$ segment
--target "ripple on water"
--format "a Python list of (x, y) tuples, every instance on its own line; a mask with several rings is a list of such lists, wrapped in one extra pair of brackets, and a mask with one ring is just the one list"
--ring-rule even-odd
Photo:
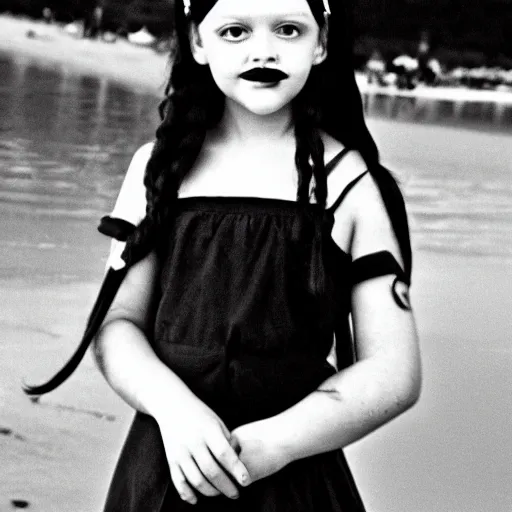
[(488, 181), (418, 178), (412, 178), (404, 188), (412, 223), (413, 239), (418, 247), (431, 250), (487, 256), (500, 256), (508, 258), (512, 256), (512, 186), (502, 181)]
[[(112, 208), (130, 158), (139, 146), (152, 139), (157, 122), (158, 98), (139, 95), (108, 82), (41, 69), (32, 63), (17, 64), (9, 61), (8, 65), (0, 58), (0, 72), (9, 86), (0, 89), (0, 107), (5, 115), (0, 115), (0, 209), (56, 217), (96, 219)], [(457, 179), (457, 169), (446, 168), (443, 176), (433, 177), (420, 169), (413, 168), (404, 186), (410, 217), (413, 239), (417, 246), (428, 250), (509, 256), (512, 252), (512, 183), (508, 176), (502, 180), (493, 179), (479, 163), (470, 179)], [(504, 167), (499, 154), (492, 156), (490, 151), (486, 158), (487, 169)], [(430, 104), (422, 103), (423, 112), (446, 114), (451, 109), (430, 109)], [(381, 97), (374, 104), (384, 112), (387, 104)], [(413, 104), (405, 101), (407, 112), (412, 112)]]

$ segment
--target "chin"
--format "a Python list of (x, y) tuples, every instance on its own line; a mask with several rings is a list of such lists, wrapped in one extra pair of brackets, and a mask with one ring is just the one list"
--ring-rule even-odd
[(263, 116), (272, 115), (290, 106), (293, 99), (292, 97), (288, 98), (261, 98), (260, 101), (241, 101), (240, 98), (232, 98), (232, 100), (244, 109), (253, 114)]
[(256, 115), (265, 116), (271, 115), (275, 114), (280, 111), (284, 108), (288, 106), (288, 102), (284, 104), (274, 105), (242, 105), (246, 110)]

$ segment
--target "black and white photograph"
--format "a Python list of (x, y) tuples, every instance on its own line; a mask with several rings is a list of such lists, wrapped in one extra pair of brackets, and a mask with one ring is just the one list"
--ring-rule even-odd
[(512, 512), (512, 0), (0, 0), (0, 512)]

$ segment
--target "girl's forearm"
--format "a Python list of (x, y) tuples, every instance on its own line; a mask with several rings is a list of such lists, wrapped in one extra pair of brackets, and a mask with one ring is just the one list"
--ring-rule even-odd
[(420, 387), (420, 368), (400, 378), (385, 370), (379, 362), (369, 359), (357, 363), (333, 376), (323, 383), (317, 390), (289, 409), (265, 421), (265, 429), (272, 438), (274, 446), (278, 446), (287, 460), (291, 461), (344, 447), (360, 439), (411, 407), (418, 399)]
[(171, 405), (175, 406), (181, 398), (194, 396), (187, 386), (157, 357), (142, 330), (128, 320), (118, 319), (106, 324), (100, 331), (95, 341), (95, 357), (101, 372), (115, 392), (134, 409), (153, 416), (158, 417), (160, 411), (168, 410)]

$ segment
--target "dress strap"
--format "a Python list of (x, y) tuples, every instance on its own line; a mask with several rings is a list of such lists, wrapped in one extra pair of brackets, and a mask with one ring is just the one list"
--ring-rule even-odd
[(327, 164), (326, 162), (325, 168), (326, 176), (328, 176), (339, 163), (351, 150), (352, 149), (348, 147), (344, 147), (341, 151), (334, 156)]
[(326, 210), (332, 213), (335, 212), (347, 195), (352, 189), (370, 170), (366, 170), (366, 171), (362, 173), (353, 180), (346, 186), (338, 197), (332, 205)]

